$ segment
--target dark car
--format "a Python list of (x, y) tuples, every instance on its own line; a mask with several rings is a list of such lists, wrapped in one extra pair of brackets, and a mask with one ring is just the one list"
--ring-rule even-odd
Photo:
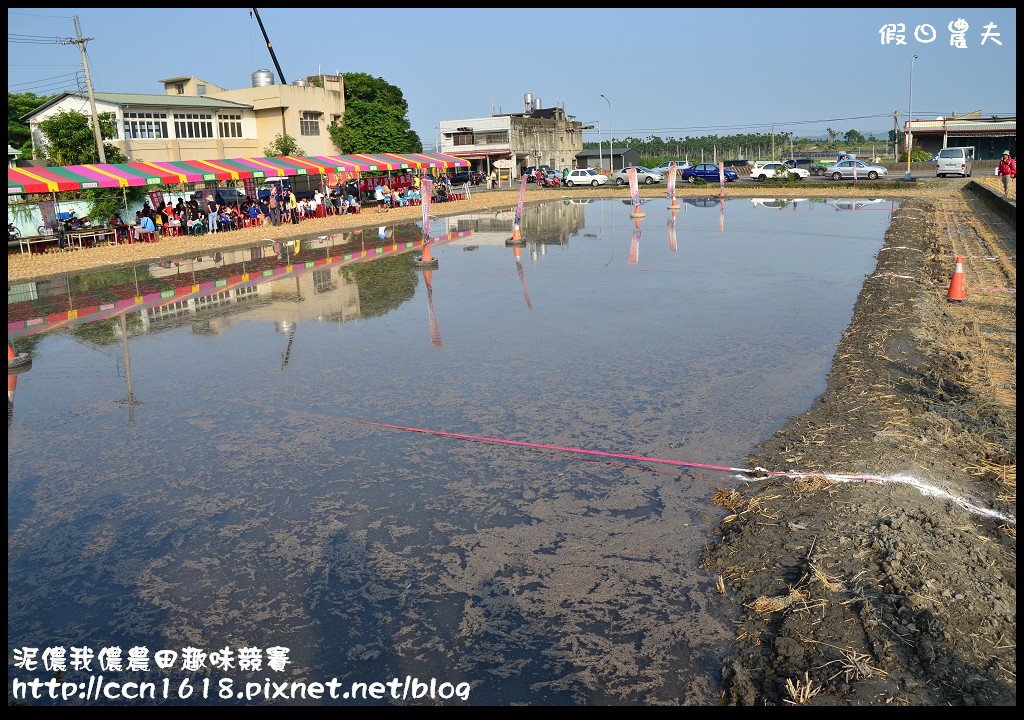
[[(703, 180), (709, 183), (718, 183), (720, 178), (719, 173), (719, 166), (715, 163), (700, 163), (682, 171), (681, 179), (690, 183), (694, 183), (699, 180)], [(739, 178), (738, 173), (733, 168), (725, 167), (724, 172), (725, 182), (736, 182)]]
[(479, 185), (483, 182), (483, 178), (482, 174), (476, 171), (460, 171), (450, 174), (449, 176), (453, 185), (460, 185), (468, 183), (475, 185)]

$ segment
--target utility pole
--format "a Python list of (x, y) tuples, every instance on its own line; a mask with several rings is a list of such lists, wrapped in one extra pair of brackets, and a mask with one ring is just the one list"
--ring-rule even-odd
[(99, 161), (102, 165), (106, 163), (105, 153), (90, 74), (87, 59), (85, 46), (88, 41), (94, 39), (82, 37), (79, 22), (78, 16), (73, 16), (76, 33), (76, 37), (65, 41), (61, 41), (61, 44), (77, 44), (80, 48), (88, 94), (90, 103), (94, 135), (97, 147)]
[(898, 162), (898, 141), (899, 137), (898, 118), (899, 114), (898, 110), (893, 112), (894, 122), (894, 134), (893, 138), (894, 150), (894, 162)]
[(771, 127), (771, 136), (772, 144), (771, 159), (774, 160), (776, 159), (775, 147), (775, 143), (774, 124)]

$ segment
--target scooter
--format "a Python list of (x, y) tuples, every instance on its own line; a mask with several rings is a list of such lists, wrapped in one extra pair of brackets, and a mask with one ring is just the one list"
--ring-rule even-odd
[(561, 184), (561, 178), (557, 174), (548, 176), (542, 174), (538, 176), (538, 182), (542, 187), (551, 188), (559, 187)]

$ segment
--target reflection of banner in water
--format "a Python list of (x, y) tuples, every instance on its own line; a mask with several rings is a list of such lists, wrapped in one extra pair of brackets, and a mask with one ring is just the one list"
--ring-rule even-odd
[(674, 253), (677, 252), (676, 221), (677, 211), (673, 210), (667, 223), (668, 237), (670, 252)]
[(640, 221), (637, 221), (633, 230), (632, 235), (630, 252), (628, 264), (633, 265), (638, 264), (639, 248), (641, 233)]
[(423, 233), (425, 238), (429, 238), (429, 212), (432, 195), (433, 180), (429, 178), (423, 178), (421, 185), (421, 196), (422, 218)]
[(640, 204), (638, 182), (635, 168), (631, 167), (627, 169), (627, 173), (629, 184), (631, 201), (633, 206), (637, 208)]
[(673, 161), (669, 168), (669, 172), (667, 196), (670, 201), (670, 205), (675, 205), (675, 189), (677, 173), (677, 164)]
[(524, 271), (521, 261), (521, 248), (517, 247), (514, 247), (514, 254), (517, 268), (524, 296), (528, 309), (532, 309), (532, 305), (527, 288)]
[(436, 320), (436, 316), (432, 300), (432, 270), (425, 270), (423, 273), (425, 283), (427, 288), (428, 306), (428, 319), (432, 346), (437, 347), (443, 347), (443, 342), (439, 331), (439, 327)]
[(725, 201), (723, 197), (720, 201), (720, 217), (719, 226), (720, 232), (724, 232), (724, 215)]
[(515, 213), (514, 224), (516, 226), (520, 225), (522, 217), (523, 207), (525, 194), (527, 183), (527, 177), (525, 174), (521, 180), (521, 184), (519, 197)]

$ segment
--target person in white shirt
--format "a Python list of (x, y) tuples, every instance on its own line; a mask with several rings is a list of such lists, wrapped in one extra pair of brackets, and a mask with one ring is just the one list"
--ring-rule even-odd
[(385, 212), (389, 209), (387, 200), (385, 196), (383, 187), (378, 180), (374, 190), (374, 196), (377, 206), (377, 212)]

